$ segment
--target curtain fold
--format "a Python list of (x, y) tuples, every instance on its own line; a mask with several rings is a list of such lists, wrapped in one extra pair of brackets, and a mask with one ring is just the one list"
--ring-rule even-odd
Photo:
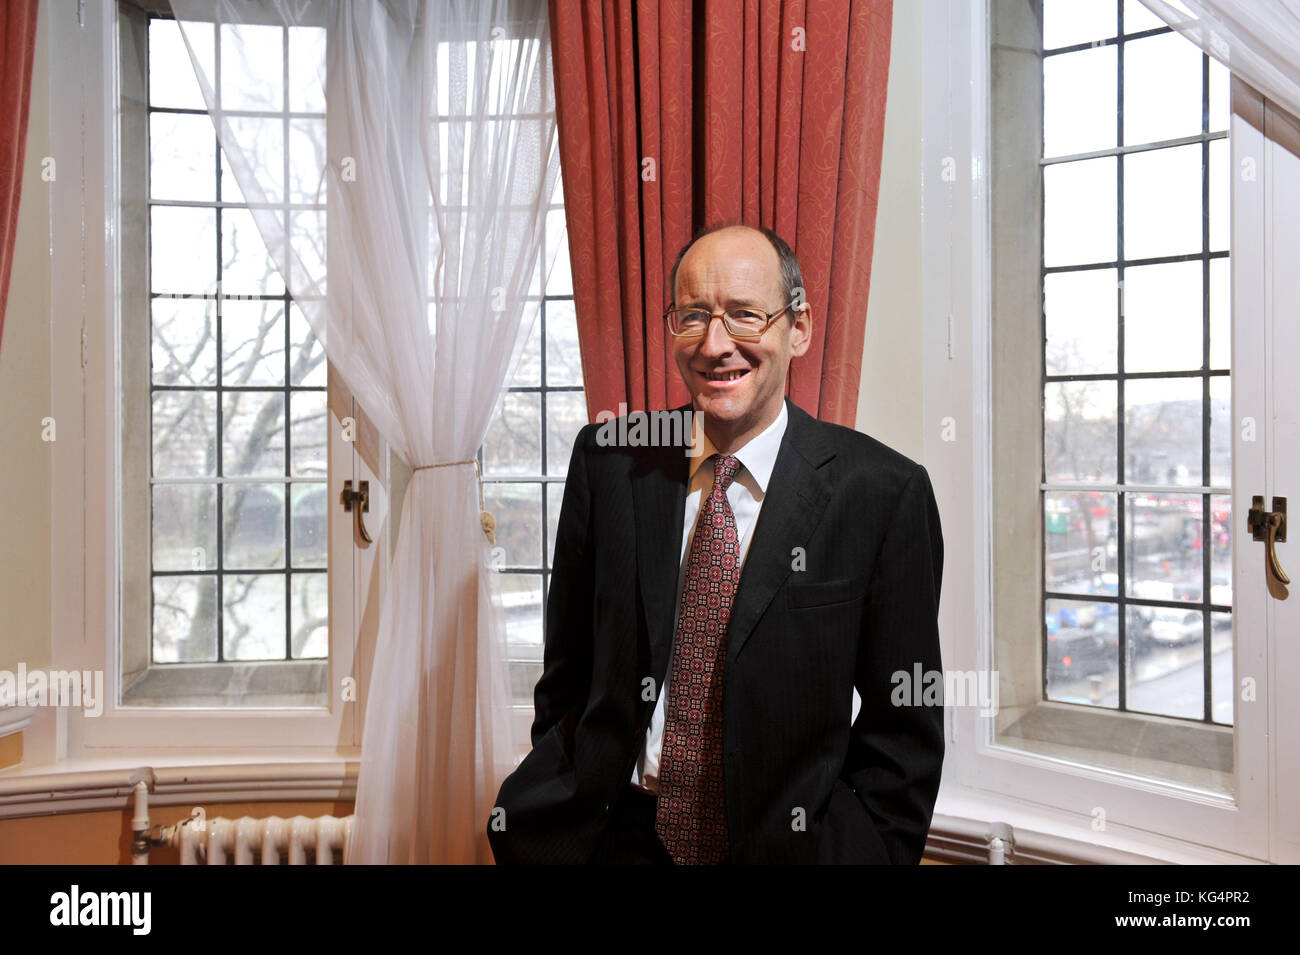
[(38, 0), (11, 0), (0, 6), (0, 345), (2, 340), (20, 205), (38, 13)]
[(677, 251), (701, 227), (725, 219), (770, 227), (785, 238), (800, 257), (814, 318), (811, 350), (791, 366), (788, 392), (793, 401), (824, 419), (851, 426), (856, 418), (877, 203), (890, 48), (892, 0), (722, 0), (615, 0), (580, 4), (550, 0), (558, 120), (571, 262), (589, 417), (603, 410), (668, 408), (689, 399), (677, 375), (662, 317), (669, 295), (668, 274)]
[(473, 461), (539, 305), (528, 297), (540, 254), (541, 225), (558, 176), (549, 40), (544, 0), (328, 2), (289, 5), (273, 0), (171, 0), (226, 158), (274, 264), (339, 374), (392, 448), (415, 468), (405, 496), (390, 577), (382, 602), (373, 670), (368, 688), (350, 863), (490, 863), (485, 829), (500, 782), (515, 764), (501, 603), (480, 521), (480, 490)]
[(1246, 82), (1293, 115), (1300, 116), (1300, 0), (1141, 0), (1148, 9)]

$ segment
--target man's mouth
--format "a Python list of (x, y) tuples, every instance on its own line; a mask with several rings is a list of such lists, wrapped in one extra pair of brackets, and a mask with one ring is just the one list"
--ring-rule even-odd
[(740, 369), (736, 370), (727, 370), (715, 372), (702, 372), (707, 381), (718, 383), (724, 383), (736, 381), (743, 377), (749, 373), (749, 369)]

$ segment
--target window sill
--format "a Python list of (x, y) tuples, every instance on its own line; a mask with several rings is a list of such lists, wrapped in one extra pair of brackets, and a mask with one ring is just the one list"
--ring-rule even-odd
[(109, 756), (75, 757), (44, 765), (21, 765), (0, 772), (0, 818), (128, 808), (134, 785), (142, 780), (148, 783), (152, 805), (191, 805), (206, 802), (281, 801), (353, 801), (360, 758), (359, 750), (282, 749), (251, 752), (230, 751), (199, 754), (150, 751), (126, 751)]
[(1010, 799), (962, 787), (942, 788), (938, 798), (925, 851), (925, 858), (958, 864), (989, 864), (991, 842), (996, 836), (1006, 843), (1005, 864), (1035, 865), (1100, 864), (1264, 864), (1262, 860), (1218, 850), (1124, 826), (1111, 825), (1105, 831), (1093, 832), (1091, 818), (1020, 800)]

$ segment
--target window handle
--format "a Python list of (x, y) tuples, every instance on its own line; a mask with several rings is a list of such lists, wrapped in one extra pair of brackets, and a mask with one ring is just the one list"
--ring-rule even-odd
[(1289, 594), (1289, 578), (1282, 569), (1276, 555), (1275, 543), (1286, 543), (1286, 498), (1273, 496), (1273, 511), (1264, 511), (1264, 496), (1254, 495), (1247, 519), (1247, 525), (1254, 541), (1265, 541), (1265, 578), (1269, 594), (1277, 600), (1286, 600)]
[(372, 540), (364, 525), (363, 514), (369, 512), (369, 482), (365, 480), (358, 481), (358, 489), (353, 489), (351, 480), (345, 480), (343, 490), (341, 494), (341, 502), (345, 512), (354, 513), (354, 541), (363, 549), (368, 547)]

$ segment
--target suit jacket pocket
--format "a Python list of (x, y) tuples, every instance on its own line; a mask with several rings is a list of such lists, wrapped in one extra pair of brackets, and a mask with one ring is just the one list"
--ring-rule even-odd
[(828, 606), (864, 598), (866, 589), (865, 585), (857, 579), (850, 578), (812, 582), (790, 582), (786, 589), (786, 601), (788, 609), (795, 609)]
[(851, 786), (841, 778), (836, 778), (833, 783), (829, 803), (822, 821), (819, 860), (824, 864), (890, 864), (890, 858), (873, 819)]

